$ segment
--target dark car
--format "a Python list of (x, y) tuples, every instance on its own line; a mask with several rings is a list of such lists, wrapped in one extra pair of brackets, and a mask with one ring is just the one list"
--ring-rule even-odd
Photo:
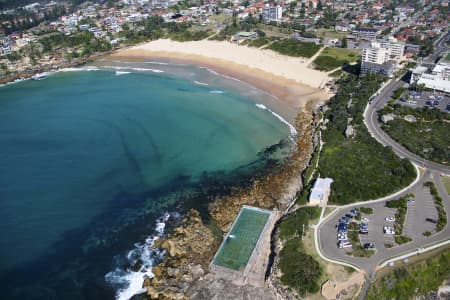
[(426, 221), (434, 224), (437, 224), (437, 221), (431, 218), (426, 218)]
[(376, 246), (372, 243), (366, 243), (362, 246), (366, 249), (372, 249)]

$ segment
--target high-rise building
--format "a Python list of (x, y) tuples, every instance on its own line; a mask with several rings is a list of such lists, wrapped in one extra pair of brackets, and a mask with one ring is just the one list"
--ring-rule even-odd
[(361, 69), (362, 73), (379, 73), (384, 75), (389, 76), (395, 68), (396, 64), (395, 60), (401, 59), (403, 56), (405, 44), (396, 40), (397, 39), (391, 38), (390, 39), (380, 40), (375, 40), (371, 42), (370, 46), (363, 49), (362, 54), (362, 58)]
[(277, 6), (269, 7), (271, 6), (267, 6), (263, 8), (262, 13), (262, 17), (264, 21), (268, 22), (272, 21), (279, 22), (282, 18), (282, 12), (283, 8), (281, 6)]

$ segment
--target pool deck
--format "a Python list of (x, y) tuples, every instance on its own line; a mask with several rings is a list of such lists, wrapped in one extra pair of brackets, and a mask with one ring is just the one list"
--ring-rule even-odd
[(218, 252), (221, 249), (219, 248), (210, 265), (210, 270), (216, 278), (221, 278), (229, 280), (238, 285), (250, 285), (258, 287), (265, 287), (265, 274), (269, 256), (270, 254), (270, 247), (271, 233), (278, 218), (278, 212), (265, 210), (254, 207), (244, 205), (230, 228), (229, 232), (225, 236), (224, 241), (226, 240), (239, 217), (243, 209), (249, 209), (266, 212), (270, 214), (262, 230), (258, 240), (253, 250), (243, 271), (235, 270), (213, 264)]

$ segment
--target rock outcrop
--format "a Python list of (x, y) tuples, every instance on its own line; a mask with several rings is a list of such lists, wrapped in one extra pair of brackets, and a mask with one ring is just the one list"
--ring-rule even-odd
[[(213, 235), (212, 231), (204, 225), (198, 212), (194, 210), (190, 210), (181, 222), (166, 239), (160, 240), (156, 246), (166, 250), (168, 254), (161, 263), (153, 268), (154, 279), (144, 278), (143, 287), (147, 292), (139, 295), (140, 299), (186, 299), (190, 298), (197, 299), (217, 295), (213, 290), (201, 290), (210, 285), (218, 285), (226, 289), (221, 293), (258, 295), (262, 292), (266, 296), (259, 299), (276, 299), (275, 294), (268, 289), (248, 288), (242, 287), (240, 293), (238, 288), (231, 283), (207, 277), (206, 271), (221, 241)], [(301, 186), (301, 173), (308, 164), (313, 150), (313, 115), (309, 110), (299, 114), (295, 124), (298, 133), (297, 144), (287, 161), (275, 167), (263, 176), (255, 179), (248, 188), (234, 188), (229, 196), (222, 197), (213, 203), (209, 209), (210, 214), (217, 225), (224, 231), (228, 231), (230, 225), (243, 205), (250, 205), (270, 209), (286, 210), (290, 206)]]
[(185, 294), (194, 282), (203, 278), (206, 269), (220, 242), (214, 236), (211, 231), (203, 223), (198, 212), (192, 209), (187, 213), (185, 218), (181, 222), (180, 226), (175, 228), (171, 234), (161, 242), (158, 246), (163, 249), (168, 253), (163, 261), (152, 269), (153, 278), (145, 277), (143, 283), (146, 293), (140, 295), (140, 299), (187, 299)]
[(298, 133), (296, 149), (293, 152), (287, 162), (280, 166), (268, 171), (268, 174), (261, 178), (254, 180), (252, 185), (247, 189), (236, 189), (232, 191), (231, 195), (224, 197), (213, 203), (210, 209), (210, 213), (222, 230), (227, 231), (229, 227), (243, 205), (250, 205), (269, 209), (276, 208), (282, 211), (288, 207), (297, 192), (301, 187), (301, 173), (308, 164), (313, 148), (313, 132), (312, 128), (313, 122), (313, 116), (311, 112), (300, 112), (295, 124)]

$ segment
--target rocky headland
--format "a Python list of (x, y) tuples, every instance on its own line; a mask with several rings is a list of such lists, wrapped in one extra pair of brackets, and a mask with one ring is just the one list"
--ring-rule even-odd
[(250, 185), (245, 188), (233, 188), (228, 196), (224, 196), (210, 204), (209, 213), (212, 219), (211, 224), (205, 225), (197, 211), (191, 209), (177, 227), (163, 239), (159, 240), (153, 247), (158, 247), (166, 251), (166, 255), (162, 262), (153, 268), (154, 278), (144, 277), (143, 282), (143, 293), (134, 296), (133, 299), (221, 299), (228, 292), (230, 296), (236, 294), (240, 300), (245, 295), (249, 297), (261, 295), (262, 299), (276, 299), (276, 290), (265, 287), (236, 286), (232, 283), (222, 279), (218, 279), (208, 273), (209, 265), (221, 242), (211, 229), (212, 224), (224, 232), (228, 231), (231, 224), (243, 205), (248, 205), (278, 210), (281, 217), (295, 199), (296, 194), (301, 188), (301, 173), (307, 167), (313, 150), (314, 118), (311, 107), (307, 107), (304, 111), (300, 112), (294, 124), (297, 130), (296, 144), (288, 160), (270, 170), (263, 176), (254, 179)]

